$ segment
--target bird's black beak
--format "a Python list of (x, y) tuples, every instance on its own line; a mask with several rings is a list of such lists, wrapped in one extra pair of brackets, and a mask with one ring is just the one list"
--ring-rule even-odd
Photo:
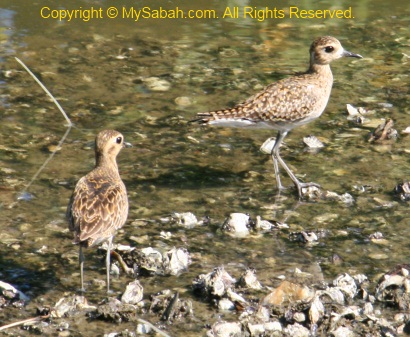
[(361, 55), (357, 54), (344, 50), (342, 56), (344, 57), (348, 57), (363, 58)]
[(124, 141), (123, 146), (124, 148), (128, 148), (133, 147), (131, 143), (125, 142)]

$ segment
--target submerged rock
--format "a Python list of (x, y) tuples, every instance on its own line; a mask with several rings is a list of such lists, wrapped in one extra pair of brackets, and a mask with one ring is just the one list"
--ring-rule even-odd
[(318, 237), (315, 232), (311, 231), (302, 231), (300, 232), (293, 232), (289, 234), (289, 238), (291, 241), (295, 241), (300, 242), (306, 244), (316, 244), (318, 240)]
[(376, 129), (370, 133), (368, 141), (371, 143), (380, 144), (390, 144), (394, 143), (397, 139), (398, 138), (398, 134), (397, 130), (393, 128), (394, 124), (393, 120), (389, 118), (385, 120), (382, 124), (378, 125)]
[(160, 315), (162, 321), (171, 322), (193, 316), (193, 311), (192, 302), (188, 300), (181, 299), (178, 292), (174, 292), (168, 289), (166, 289), (156, 294), (151, 296), (151, 304), (149, 309), (150, 313)]
[(134, 305), (125, 303), (115, 298), (110, 297), (104, 301), (104, 303), (98, 306), (96, 314), (96, 318), (113, 322), (120, 323), (124, 321), (137, 321), (138, 315), (138, 307)]
[(398, 195), (401, 200), (404, 201), (410, 201), (410, 183), (407, 181), (400, 183), (394, 188), (394, 194)]
[(142, 80), (144, 83), (150, 90), (155, 91), (167, 91), (170, 89), (171, 85), (171, 83), (164, 79), (162, 79), (158, 77), (149, 77), (147, 78), (143, 78)]
[(287, 304), (291, 304), (290, 305), (299, 301), (308, 301), (313, 298), (314, 291), (308, 287), (290, 282), (285, 280), (275, 289), (269, 294), (264, 297), (261, 302), (264, 305), (270, 305), (279, 306)]

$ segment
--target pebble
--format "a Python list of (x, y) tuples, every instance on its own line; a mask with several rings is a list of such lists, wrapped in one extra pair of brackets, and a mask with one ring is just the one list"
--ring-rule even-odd
[(185, 96), (180, 96), (182, 97), (177, 97), (175, 100), (175, 102), (177, 105), (185, 107), (188, 106), (192, 105), (192, 102), (190, 98)]
[(142, 80), (150, 90), (155, 91), (167, 91), (170, 89), (171, 85), (171, 83), (166, 80), (158, 78), (159, 77), (149, 77)]

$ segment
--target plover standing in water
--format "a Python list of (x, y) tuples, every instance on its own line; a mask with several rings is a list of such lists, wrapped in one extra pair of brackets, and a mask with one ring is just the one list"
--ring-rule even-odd
[(320, 116), (326, 107), (332, 89), (333, 77), (330, 66), (331, 62), (342, 57), (349, 57), (362, 58), (362, 56), (344, 50), (341, 44), (336, 38), (329, 36), (324, 36), (315, 39), (310, 48), (310, 66), (306, 73), (286, 78), (269, 85), (262, 91), (252, 96), (242, 103), (230, 108), (196, 114), (200, 118), (193, 120), (202, 124), (222, 126), (271, 128), (278, 131), (275, 143), (272, 149), (271, 156), (272, 156), (277, 184), (279, 190), (284, 189), (279, 176), (279, 164), (284, 168), (298, 190), (299, 198), (303, 197), (302, 189), (311, 186), (320, 187), (316, 184), (300, 182), (286, 164), (279, 154), (280, 146), (289, 131), (296, 127), (310, 122)]
[(107, 293), (110, 289), (110, 251), (112, 243), (116, 230), (122, 227), (127, 219), (128, 211), (128, 201), (126, 188), (119, 174), (116, 158), (122, 148), (132, 146), (128, 143), (125, 143), (123, 135), (117, 131), (111, 130), (105, 130), (98, 133), (95, 142), (95, 148), (96, 164), (94, 169), (78, 181), (70, 200), (67, 210), (67, 216), (69, 224), (69, 229), (74, 232), (74, 243), (79, 244), (79, 259), (81, 279), (81, 291), (84, 291), (84, 274), (83, 270), (84, 262), (83, 247), (91, 247), (107, 241), (108, 245), (106, 259)]

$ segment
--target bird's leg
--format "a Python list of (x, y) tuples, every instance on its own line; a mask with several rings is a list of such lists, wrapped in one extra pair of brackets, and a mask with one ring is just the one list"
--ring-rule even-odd
[(280, 191), (285, 189), (285, 187), (281, 184), (278, 161), (280, 144), (285, 137), (287, 133), (287, 132), (278, 131), (274, 146), (273, 146), (271, 154), (273, 162), (275, 174), (275, 177), (277, 184), (278, 189), (280, 193)]
[(279, 169), (278, 162), (277, 158), (273, 157), (272, 156), (274, 168), (275, 173), (275, 177), (277, 184), (279, 192), (280, 191), (286, 189), (281, 183)]
[(84, 283), (84, 274), (83, 269), (85, 258), (83, 253), (81, 244), (80, 243), (79, 250), (79, 255), (80, 273), (81, 283), (81, 287), (80, 291), (83, 292), (85, 292)]
[(113, 236), (111, 236), (108, 240), (107, 250), (106, 261), (106, 268), (107, 286), (107, 293), (110, 293), (110, 262), (111, 248), (113, 240)]
[[(299, 198), (301, 199), (303, 198), (303, 194), (302, 189), (305, 188), (312, 186), (319, 188), (320, 188), (320, 185), (311, 182), (309, 183), (303, 183), (299, 181), (280, 156), (279, 152), (279, 148), (281, 143), (287, 134), (289, 132), (285, 131), (279, 131), (278, 134), (275, 144), (272, 150), (272, 157), (274, 161), (274, 167), (275, 165), (275, 160), (277, 161), (276, 166), (277, 164), (278, 162), (285, 170), (295, 185), (298, 191)], [(275, 168), (275, 175), (276, 173), (276, 167)], [(279, 185), (278, 186), (280, 189)]]

